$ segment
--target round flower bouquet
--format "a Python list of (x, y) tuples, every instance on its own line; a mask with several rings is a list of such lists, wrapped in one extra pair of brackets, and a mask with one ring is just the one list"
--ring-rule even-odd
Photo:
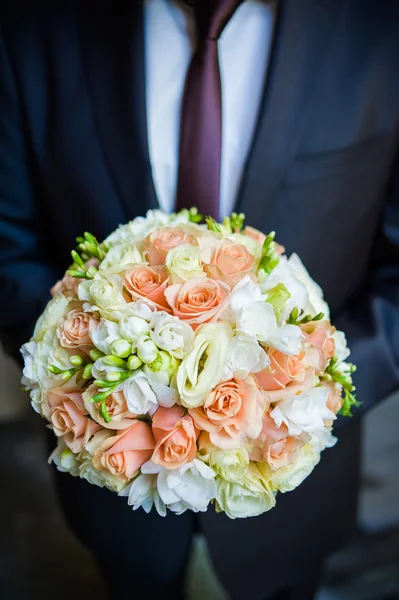
[(203, 220), (194, 208), (170, 215), (155, 210), (120, 227), (100, 244), (89, 232), (77, 240), (77, 249), (72, 252), (73, 264), (52, 290), (53, 297), (37, 324), (32, 339), (21, 349), (25, 360), (23, 383), (30, 390), (33, 408), (48, 420), (59, 442), (50, 459), (58, 469), (123, 495), (134, 509), (141, 507), (148, 512), (154, 506), (161, 516), (169, 509), (179, 515), (187, 510), (206, 511), (211, 502), (231, 518), (256, 516), (274, 507), (278, 492), (286, 493), (301, 484), (318, 462), (322, 451), (336, 442), (331, 430), (338, 411), (348, 416), (355, 401), (345, 336), (331, 325), (322, 292), (295, 254), (288, 258), (273, 236), (244, 225), (244, 215), (233, 214), (221, 224), (210, 218)]

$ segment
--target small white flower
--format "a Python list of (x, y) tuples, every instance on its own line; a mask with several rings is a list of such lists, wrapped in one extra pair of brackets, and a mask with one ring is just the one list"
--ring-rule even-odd
[(262, 299), (262, 292), (260, 286), (252, 281), (250, 277), (247, 275), (238, 282), (234, 287), (230, 296), (230, 307), (234, 318), (238, 318), (237, 317), (243, 307), (249, 305), (254, 302), (261, 301)]
[(120, 326), (121, 336), (128, 341), (134, 345), (140, 337), (144, 336), (148, 336), (150, 332), (150, 328), (149, 324), (146, 320), (141, 317), (137, 316), (127, 316), (122, 318), (120, 322)]
[(281, 314), (281, 321), (284, 322), (289, 316), (293, 308), (297, 308), (308, 313), (309, 303), (309, 293), (305, 284), (296, 276), (294, 267), (288, 261), (287, 256), (281, 256), (278, 264), (269, 275), (266, 276), (259, 284), (263, 293), (266, 293), (280, 284), (284, 285), (290, 294), (290, 298), (285, 302), (283, 310)]
[(122, 383), (120, 389), (124, 393), (129, 411), (135, 414), (153, 414), (159, 406), (170, 407), (177, 402), (177, 391), (160, 381), (160, 377), (164, 374), (146, 374), (142, 370), (138, 370), (128, 379)]
[(350, 350), (347, 346), (347, 341), (344, 332), (338, 330), (334, 332), (333, 337), (335, 344), (335, 348), (334, 357), (338, 363), (342, 363), (344, 361), (348, 358), (350, 354)]
[(142, 473), (136, 477), (136, 479), (119, 493), (119, 496), (126, 497), (128, 498), (128, 504), (134, 511), (141, 507), (147, 513), (149, 513), (154, 505), (157, 511), (160, 516), (166, 516), (166, 507), (159, 495), (157, 487), (157, 483), (158, 475), (150, 473)]
[(158, 348), (165, 350), (173, 356), (177, 358), (182, 359), (185, 353), (191, 348), (194, 338), (194, 333), (191, 327), (177, 318), (161, 311), (154, 314), (150, 323), (151, 331), (150, 336)]
[(90, 337), (95, 347), (105, 354), (111, 354), (111, 346), (114, 341), (121, 338), (121, 334), (120, 329), (118, 324), (112, 321), (102, 318), (96, 328), (90, 331)]
[(235, 334), (230, 344), (224, 374), (224, 379), (231, 379), (235, 373), (242, 378), (248, 376), (249, 373), (256, 373), (266, 368), (270, 363), (270, 359), (258, 342), (255, 336), (242, 331), (236, 330)]
[(215, 472), (200, 460), (194, 459), (192, 462), (188, 463), (177, 469), (169, 470), (162, 468), (159, 473), (157, 481), (158, 492), (162, 501), (167, 505), (170, 510), (180, 515), (187, 510), (191, 510), (194, 512), (205, 512), (211, 500), (215, 498), (216, 492)]
[(287, 427), (290, 435), (298, 435), (304, 432), (317, 435), (325, 432), (325, 425), (324, 420), (332, 420), (336, 419), (336, 415), (327, 407), (328, 395), (328, 390), (324, 387), (320, 386), (297, 395), (287, 396), (271, 411), (270, 415), (275, 422), (278, 428), (284, 423)]
[(60, 472), (67, 472), (74, 476), (79, 476), (79, 468), (80, 464), (76, 454), (73, 453), (66, 445), (62, 438), (58, 436), (57, 441), (57, 446), (54, 450), (49, 457), (48, 462), (50, 464), (54, 463)]
[(298, 255), (294, 253), (289, 258), (288, 263), (293, 270), (295, 277), (305, 285), (308, 291), (309, 297), (309, 303), (306, 312), (314, 315), (323, 312), (327, 320), (330, 316), (329, 308), (323, 297), (323, 290), (310, 276)]

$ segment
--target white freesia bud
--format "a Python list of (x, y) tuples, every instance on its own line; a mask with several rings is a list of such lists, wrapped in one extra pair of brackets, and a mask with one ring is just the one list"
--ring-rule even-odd
[(170, 250), (167, 254), (165, 263), (170, 273), (173, 283), (183, 283), (190, 279), (201, 277), (207, 277), (202, 267), (199, 248), (190, 244), (180, 244), (180, 245)]
[(177, 358), (182, 359), (185, 353), (191, 348), (194, 337), (194, 333), (191, 327), (176, 317), (170, 315), (165, 312), (158, 312), (153, 315), (150, 325), (151, 327), (151, 338), (159, 348), (165, 350)]
[(131, 344), (127, 341), (123, 339), (117, 339), (112, 343), (111, 348), (112, 354), (113, 354), (118, 357), (122, 358), (126, 358), (130, 355), (132, 351), (132, 347)]
[(177, 383), (182, 405), (188, 408), (194, 408), (200, 406), (205, 398), (211, 390), (222, 378), (224, 371), (230, 343), (233, 337), (233, 330), (227, 322), (218, 322), (204, 325), (197, 330), (192, 348), (185, 356), (177, 372)]
[(123, 318), (120, 322), (120, 328), (122, 337), (129, 341), (130, 343), (135, 344), (139, 337), (148, 336), (150, 332), (150, 327), (148, 322), (144, 319), (140, 317), (136, 316), (130, 316)]
[(137, 345), (137, 355), (143, 363), (150, 364), (154, 362), (157, 358), (159, 353), (158, 349), (154, 342), (150, 339), (141, 338), (143, 339), (138, 340)]
[(96, 379), (103, 380), (107, 379), (107, 376), (112, 373), (121, 373), (125, 370), (115, 365), (109, 365), (105, 363), (103, 358), (99, 358), (93, 365), (92, 370), (92, 376)]

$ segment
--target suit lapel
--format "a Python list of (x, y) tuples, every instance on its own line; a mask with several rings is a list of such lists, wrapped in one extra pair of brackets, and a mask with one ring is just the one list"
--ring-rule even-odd
[(147, 209), (156, 207), (157, 201), (151, 170), (148, 148), (146, 118), (144, 56), (142, 2), (122, 1), (117, 3), (107, 2), (77, 2), (78, 23), (84, 63), (94, 114), (104, 153), (106, 157), (119, 195), (125, 206), (128, 218), (143, 214)]
[(327, 53), (330, 47), (345, 0), (281, 0), (277, 18), (277, 23), (262, 105), (258, 120), (258, 125), (249, 156), (236, 208), (245, 213), (249, 224), (263, 226), (268, 222), (267, 215), (281, 183), (293, 157), (311, 110), (313, 94)]

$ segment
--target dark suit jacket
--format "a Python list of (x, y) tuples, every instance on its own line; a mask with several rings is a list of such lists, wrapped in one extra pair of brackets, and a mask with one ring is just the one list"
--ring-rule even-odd
[[(363, 411), (399, 385), (399, 166), (395, 159), (399, 137), (399, 4), (394, 0), (281, 0), (271, 59), (257, 127), (236, 207), (246, 213), (248, 223), (266, 231), (275, 229), (288, 252), (297, 251), (316, 280), (324, 287), (336, 325), (346, 331), (358, 369), (356, 380)], [(30, 335), (34, 321), (48, 298), (48, 290), (66, 267), (75, 236), (88, 229), (102, 239), (115, 227), (157, 205), (147, 146), (141, 1), (64, 0), (44, 1), (3, 0), (1, 11), (0, 144), (1, 209), (0, 324), (5, 348), (13, 354)], [(319, 467), (299, 490), (280, 498), (276, 509), (260, 518), (234, 522), (210, 512), (201, 517), (219, 573), (235, 597), (256, 597), (302, 574), (310, 560), (319, 560), (342, 540), (354, 520), (358, 466), (359, 420), (339, 430), (340, 444), (326, 452)]]

